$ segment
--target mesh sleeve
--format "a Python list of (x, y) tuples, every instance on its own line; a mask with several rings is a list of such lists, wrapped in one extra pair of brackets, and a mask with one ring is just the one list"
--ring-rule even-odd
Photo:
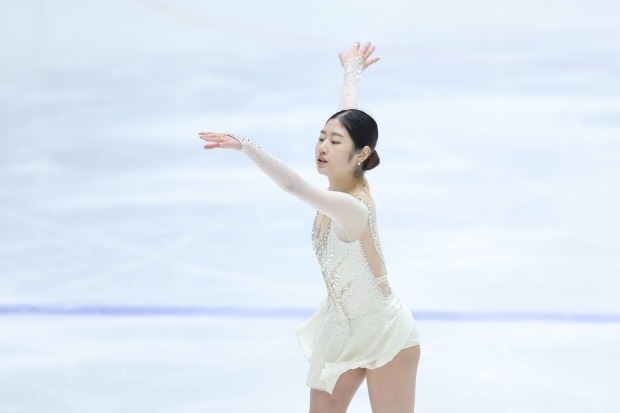
[(364, 204), (354, 197), (346, 193), (326, 190), (318, 187), (304, 180), (293, 170), (278, 159), (270, 154), (253, 141), (245, 137), (236, 135), (230, 135), (242, 144), (242, 152), (251, 160), (273, 181), (283, 190), (293, 195), (332, 219), (342, 228), (348, 241), (353, 241), (359, 238), (367, 223), (368, 215), (368, 210)]
[(346, 62), (344, 66), (344, 75), (342, 89), (339, 104), (339, 110), (358, 108), (358, 93), (359, 79), (363, 69), (363, 65), (362, 58), (359, 56)]

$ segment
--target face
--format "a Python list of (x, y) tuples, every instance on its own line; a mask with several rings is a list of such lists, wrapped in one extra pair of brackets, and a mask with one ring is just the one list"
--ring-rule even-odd
[(330, 119), (321, 131), (316, 145), (315, 156), (318, 172), (329, 177), (337, 177), (352, 174), (356, 167), (358, 161), (355, 155), (354, 144), (347, 131), (338, 119)]

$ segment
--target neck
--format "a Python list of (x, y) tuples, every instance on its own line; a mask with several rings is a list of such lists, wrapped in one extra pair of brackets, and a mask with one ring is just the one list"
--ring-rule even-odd
[(348, 178), (339, 179), (335, 178), (329, 178), (329, 182), (330, 184), (329, 189), (333, 191), (348, 193), (352, 192), (358, 188), (365, 186), (363, 177), (355, 178), (350, 177)]

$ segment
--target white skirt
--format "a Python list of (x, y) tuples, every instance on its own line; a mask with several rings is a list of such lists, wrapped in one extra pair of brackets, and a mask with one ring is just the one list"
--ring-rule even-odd
[(310, 363), (307, 385), (311, 388), (325, 391), (331, 394), (340, 375), (349, 370), (359, 368), (374, 369), (387, 364), (403, 349), (418, 345), (420, 341), (418, 330), (410, 310), (395, 295), (393, 301), (381, 311), (355, 317), (351, 319), (339, 318), (335, 311), (330, 311), (330, 307), (324, 300), (316, 312), (305, 322), (295, 330), (301, 350)]

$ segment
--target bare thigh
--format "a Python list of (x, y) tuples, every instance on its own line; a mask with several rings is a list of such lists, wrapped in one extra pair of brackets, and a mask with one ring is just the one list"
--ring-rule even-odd
[(353, 397), (363, 381), (365, 377), (366, 370), (359, 367), (358, 369), (350, 370), (340, 375), (332, 394), (311, 388), (310, 399), (310, 413), (345, 413)]
[(417, 369), (420, 357), (420, 346), (414, 346), (400, 351), (393, 360), (381, 367), (376, 369), (370, 369), (366, 371), (366, 376), (370, 401), (373, 413), (411, 413), (414, 411), (415, 397), (415, 392)]

